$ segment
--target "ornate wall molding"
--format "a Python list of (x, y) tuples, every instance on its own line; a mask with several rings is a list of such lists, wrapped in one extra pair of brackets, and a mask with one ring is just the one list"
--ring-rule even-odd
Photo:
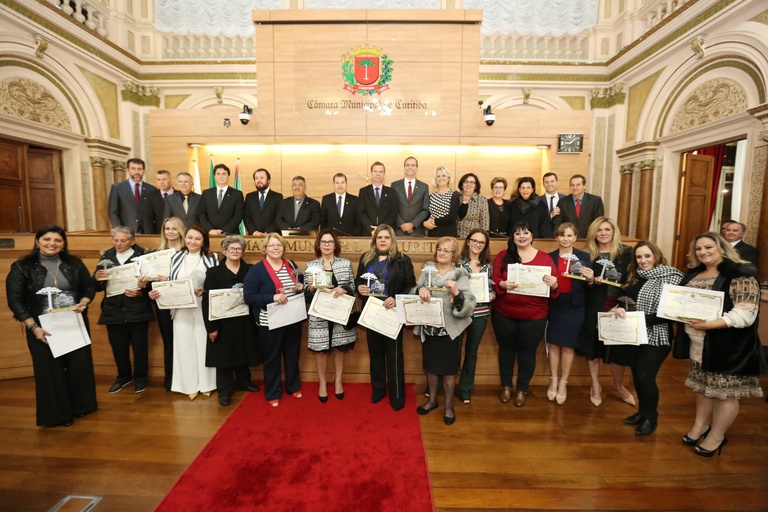
[(159, 88), (151, 86), (146, 86), (134, 81), (124, 81), (122, 84), (121, 96), (123, 101), (130, 102), (142, 106), (148, 106), (159, 107), (160, 103)]
[(591, 96), (590, 105), (592, 109), (605, 108), (609, 108), (619, 104), (623, 105), (626, 99), (626, 95), (623, 90), (625, 85), (618, 83), (605, 88), (593, 88), (591, 91)]
[(20, 118), (36, 122), (68, 132), (72, 132), (72, 125), (66, 112), (61, 104), (45, 87), (31, 79), (19, 77), (14, 77), (0, 82), (0, 112)]
[(672, 134), (747, 110), (748, 104), (746, 93), (741, 85), (729, 79), (717, 78), (703, 83), (691, 92), (677, 111), (670, 127), (669, 133)]

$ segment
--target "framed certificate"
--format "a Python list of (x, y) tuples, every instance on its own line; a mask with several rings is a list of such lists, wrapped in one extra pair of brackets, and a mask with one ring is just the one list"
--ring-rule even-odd
[(694, 321), (711, 321), (722, 316), (724, 300), (724, 292), (664, 284), (657, 311), (657, 317), (683, 322)]
[(156, 300), (158, 309), (174, 309), (193, 308), (197, 307), (197, 297), (195, 294), (191, 279), (183, 279), (172, 281), (161, 281), (153, 283), (153, 290), (160, 291), (160, 297)]
[(486, 303), (490, 302), (490, 292), (488, 284), (488, 274), (484, 272), (479, 273), (472, 273), (469, 277), (469, 285), (470, 291), (475, 297), (477, 303)]
[(156, 279), (160, 276), (170, 276), (171, 257), (177, 252), (173, 249), (166, 249), (168, 250), (157, 251), (137, 257), (135, 260), (138, 264), (140, 276)]
[(355, 297), (351, 295), (345, 294), (334, 297), (332, 291), (327, 289), (318, 289), (315, 293), (309, 309), (309, 315), (315, 316), (338, 324), (345, 325), (348, 320), (355, 303)]
[(612, 312), (600, 312), (598, 315), (598, 333), (599, 339), (607, 345), (635, 345), (648, 344), (647, 331), (645, 320), (645, 314), (642, 312), (627, 312), (624, 319), (618, 317)]
[(507, 293), (540, 297), (549, 298), (550, 294), (550, 287), (543, 281), (543, 277), (551, 275), (551, 267), (547, 266), (538, 266), (519, 264), (508, 264), (507, 280), (513, 282), (518, 286), (513, 290), (507, 290)]
[(402, 328), (403, 324), (399, 322), (394, 308), (390, 309), (385, 309), (383, 300), (373, 297), (369, 297), (361, 313), (358, 324), (379, 333), (392, 339), (396, 339)]
[(127, 264), (114, 267), (107, 270), (109, 275), (106, 279), (106, 297), (110, 297), (123, 294), (126, 289), (130, 289), (135, 290), (139, 289), (137, 283), (137, 268), (135, 263), (129, 263)]
[(270, 330), (300, 322), (307, 318), (307, 314), (305, 302), (303, 294), (297, 294), (288, 297), (288, 301), (285, 305), (274, 302), (267, 305), (268, 326)]
[(243, 297), (242, 288), (231, 288), (229, 289), (218, 289), (209, 291), (208, 296), (209, 312), (208, 310), (209, 321), (214, 321), (222, 319), (248, 315), (250, 312), (248, 305), (243, 302)]
[(402, 304), (406, 322), (405, 325), (427, 325), (437, 327), (444, 327), (443, 304), (443, 299), (433, 297), (427, 302), (421, 300), (420, 298), (415, 300), (411, 299), (403, 300)]

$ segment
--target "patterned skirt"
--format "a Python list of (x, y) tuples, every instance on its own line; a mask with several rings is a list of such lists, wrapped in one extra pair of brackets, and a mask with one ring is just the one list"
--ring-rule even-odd
[(759, 398), (764, 396), (763, 392), (760, 386), (759, 376), (729, 375), (707, 372), (701, 369), (701, 363), (691, 359), (690, 371), (684, 385), (697, 392), (704, 394), (706, 397), (724, 400), (728, 398), (734, 398), (738, 399), (755, 397)]

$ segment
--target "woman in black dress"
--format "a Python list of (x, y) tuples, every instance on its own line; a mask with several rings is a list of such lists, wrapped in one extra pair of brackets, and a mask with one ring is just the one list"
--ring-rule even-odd
[(97, 410), (97, 405), (91, 344), (55, 358), (45, 338), (51, 334), (41, 327), (39, 316), (48, 311), (48, 296), (37, 293), (44, 288), (52, 287), (61, 291), (54, 295), (54, 308), (70, 306), (83, 315), (83, 320), (88, 328), (86, 309), (95, 296), (96, 286), (88, 270), (80, 259), (68, 253), (66, 233), (60, 226), (52, 225), (41, 228), (35, 235), (35, 245), (30, 253), (13, 263), (6, 280), (6, 294), (9, 308), (13, 313), (14, 318), (25, 325), (27, 341), (33, 364), (36, 398), (36, 424), (43, 427), (70, 426), (74, 417), (81, 417)]
[(510, 221), (510, 209), (509, 211), (510, 202), (504, 198), (508, 184), (506, 179), (502, 177), (496, 177), (491, 180), (492, 197), (488, 199), (489, 215), (489, 233), (491, 237), (498, 238), (507, 238)]
[(535, 191), (535, 180), (531, 177), (522, 177), (517, 182), (516, 190), (511, 197), (509, 206), (510, 214), (509, 232), (511, 233), (511, 227), (516, 225), (521, 222), (527, 223), (530, 227), (532, 235), (536, 238), (552, 238), (553, 234), (552, 229), (551, 217), (545, 204), (541, 202), (539, 197)]
[(234, 317), (211, 320), (209, 314), (209, 291), (214, 290), (238, 288), (242, 291), (242, 284), (251, 266), (241, 259), (246, 246), (244, 238), (238, 235), (231, 235), (224, 238), (221, 245), (224, 258), (223, 264), (208, 269), (203, 286), (203, 317), (209, 341), (206, 348), (206, 367), (216, 367), (216, 380), (219, 405), (226, 406), (230, 404), (235, 382), (239, 388), (251, 392), (258, 392), (260, 388), (251, 381), (250, 366), (258, 365), (262, 361), (258, 345), (258, 338), (255, 321), (250, 314)]
[(458, 193), (450, 188), (452, 178), (450, 172), (446, 167), (440, 166), (435, 171), (434, 179), (432, 184), (438, 189), (429, 196), (429, 218), (422, 224), (428, 231), (428, 236), (432, 237), (451, 236), (456, 236), (457, 232), (457, 228), (458, 212), (460, 204), (460, 197)]
[(626, 281), (628, 267), (631, 260), (631, 248), (622, 244), (620, 231), (614, 220), (601, 216), (594, 220), (589, 228), (587, 236), (587, 251), (590, 257), (591, 268), (584, 268), (581, 273), (587, 280), (587, 287), (584, 324), (579, 341), (578, 352), (586, 356), (592, 384), (590, 392), (590, 400), (596, 408), (602, 403), (601, 386), (599, 380), (599, 368), (602, 360), (609, 364), (614, 386), (623, 401), (634, 407), (635, 399), (623, 384), (624, 368), (630, 363), (617, 357), (611, 357), (604, 344), (598, 337), (597, 326), (597, 312), (608, 312), (617, 305), (619, 297), (624, 294), (622, 287)]

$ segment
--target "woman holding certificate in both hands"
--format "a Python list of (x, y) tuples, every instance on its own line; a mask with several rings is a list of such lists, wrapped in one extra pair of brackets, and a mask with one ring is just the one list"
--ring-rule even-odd
[[(362, 296), (364, 304), (370, 297), (376, 297), (383, 301), (383, 308), (391, 309), (396, 305), (395, 294), (407, 294), (416, 284), (412, 262), (408, 256), (398, 251), (394, 229), (387, 224), (381, 224), (373, 231), (371, 246), (369, 250), (361, 256), (355, 281), (358, 293)], [(369, 353), (373, 403), (380, 402), (389, 392), (389, 401), (392, 408), (397, 411), (403, 408), (405, 403), (405, 390), (403, 354), (403, 328), (394, 340), (367, 327), (367, 342)], [(374, 275), (376, 279), (367, 279), (367, 275)]]
[(610, 349), (623, 352), (630, 365), (639, 404), (638, 412), (624, 419), (624, 424), (637, 425), (635, 433), (639, 435), (650, 435), (657, 427), (659, 391), (656, 381), (656, 377), (662, 364), (669, 354), (671, 345), (672, 321), (656, 317), (663, 286), (667, 284), (678, 285), (683, 273), (668, 265), (660, 250), (654, 243), (647, 241), (639, 241), (634, 248), (632, 260), (628, 268), (628, 276), (625, 294), (632, 302), (620, 300), (615, 314), (621, 318), (626, 318), (626, 311), (638, 311), (643, 313), (647, 332), (648, 344), (638, 345), (616, 345)]
[(228, 307), (230, 310), (242, 303), (242, 284), (251, 266), (241, 259), (246, 246), (244, 238), (238, 235), (230, 235), (225, 237), (221, 244), (224, 261), (219, 265), (208, 270), (205, 278), (202, 310), (209, 341), (207, 345), (205, 360), (207, 367), (215, 367), (218, 399), (221, 406), (230, 405), (235, 383), (243, 390), (250, 392), (258, 392), (260, 388), (251, 382), (250, 366), (256, 366), (262, 362), (258, 346), (256, 325), (251, 315), (226, 317), (210, 320), (210, 290), (240, 289), (238, 302)]
[[(344, 325), (309, 314), (308, 347), (316, 356), (319, 385), (319, 401), (326, 404), (328, 398), (326, 374), (328, 355), (333, 354), (335, 374), (334, 385), (335, 397), (342, 401), (344, 397), (342, 378), (344, 363), (344, 354), (354, 347), (357, 336), (357, 326), (347, 330)], [(338, 257), (341, 250), (340, 242), (333, 229), (324, 229), (318, 234), (314, 248), (315, 254), (318, 258), (307, 263), (305, 273), (306, 282), (305, 295), (309, 298), (313, 297), (319, 288), (328, 289), (334, 298), (347, 294), (354, 297), (354, 276), (351, 263), (348, 259)]]
[(259, 326), (259, 346), (264, 360), (263, 364), (265, 396), (272, 407), (277, 407), (282, 396), (281, 377), (281, 359), (285, 368), (285, 384), (287, 392), (297, 399), (302, 398), (299, 368), (299, 359), (301, 340), (301, 320), (270, 330), (267, 309), (269, 304), (287, 305), (290, 297), (302, 292), (303, 288), (298, 270), (294, 262), (284, 259), (285, 246), (283, 237), (276, 233), (271, 233), (266, 236), (264, 243), (265, 259), (251, 267), (244, 281), (244, 301), (251, 306), (252, 313)]
[(696, 454), (707, 458), (720, 453), (727, 442), (726, 432), (739, 414), (739, 399), (764, 396), (759, 381), (760, 372), (765, 370), (765, 361), (762, 356), (756, 321), (759, 309), (760, 289), (754, 266), (741, 259), (733, 247), (718, 234), (710, 232), (695, 236), (690, 246), (688, 270), (680, 284), (693, 288), (724, 292), (723, 315), (711, 321), (691, 320), (678, 328), (674, 351), (675, 358), (690, 357), (691, 365), (685, 384), (696, 392), (696, 416), (692, 428), (682, 439), (683, 444), (695, 447)]
[(451, 426), (455, 421), (455, 412), (452, 401), (461, 358), (461, 335), (472, 322), (472, 314), (476, 301), (469, 288), (469, 273), (460, 264), (459, 244), (454, 237), (443, 237), (438, 240), (433, 262), (426, 262), (415, 288), (423, 302), (428, 302), (434, 297), (442, 301), (444, 327), (421, 325), (423, 365), (427, 375), (430, 397), (424, 405), (417, 408), (418, 415), (425, 415), (437, 407), (438, 384), (439, 376), (443, 378), (444, 402), (444, 423)]
[[(557, 269), (549, 254), (535, 249), (532, 245), (534, 239), (528, 224), (523, 221), (513, 226), (507, 250), (500, 252), (496, 257), (493, 264), (496, 298), (492, 303), (493, 311), (491, 320), (499, 347), (498, 359), (501, 382), (500, 399), (502, 403), (509, 403), (512, 399), (512, 381), (514, 365), (517, 359), (518, 366), (517, 389), (513, 403), (518, 407), (524, 406), (530, 381), (534, 373), (536, 362), (536, 350), (545, 330), (550, 299), (558, 296), (558, 288)], [(542, 272), (541, 283), (522, 282), (526, 272), (525, 266), (548, 267), (549, 274)], [(549, 288), (549, 295), (532, 295), (533, 291), (544, 286)]]

